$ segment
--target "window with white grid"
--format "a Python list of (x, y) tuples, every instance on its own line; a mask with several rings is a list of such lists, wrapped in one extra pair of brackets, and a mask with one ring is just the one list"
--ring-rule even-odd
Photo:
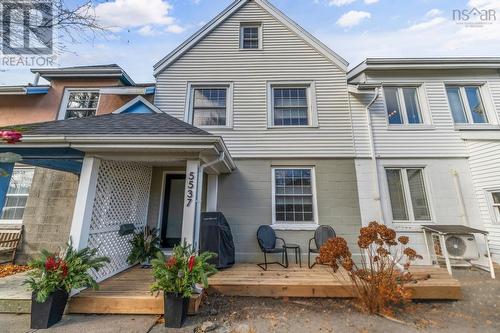
[(261, 28), (260, 24), (242, 24), (240, 31), (240, 49), (257, 49), (261, 48), (261, 34), (260, 30)]
[(0, 219), (1, 222), (6, 222), (21, 223), (23, 218), (24, 212), (32, 182), (34, 172), (34, 168), (26, 167), (16, 167), (13, 171), (5, 200), (4, 206), (1, 212)]
[(499, 223), (500, 223), (500, 190), (496, 191), (491, 192), (492, 198), (492, 204), (496, 222)]
[(272, 87), (273, 101), (273, 126), (309, 126), (309, 112), (308, 91), (308, 87)]
[(99, 90), (68, 90), (63, 101), (65, 109), (64, 110), (64, 119), (77, 118), (82, 118), (94, 116), (96, 115), (98, 105), (99, 97)]
[(193, 89), (192, 114), (192, 123), (196, 126), (226, 126), (227, 120), (227, 97), (228, 87), (201, 87)]
[(298, 168), (273, 168), (273, 212), (274, 223), (279, 224), (299, 224), (316, 223), (315, 208), (315, 198), (314, 169), (311, 167), (302, 167)]

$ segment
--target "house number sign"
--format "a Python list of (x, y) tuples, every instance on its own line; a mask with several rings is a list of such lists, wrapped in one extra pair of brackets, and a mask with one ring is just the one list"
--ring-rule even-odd
[(190, 207), (192, 203), (194, 194), (195, 178), (195, 172), (191, 171), (189, 174), (188, 179), (187, 189), (186, 196), (187, 207)]

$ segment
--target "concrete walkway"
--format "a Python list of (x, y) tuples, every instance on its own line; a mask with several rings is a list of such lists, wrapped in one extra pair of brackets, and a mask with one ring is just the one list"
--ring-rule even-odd
[(31, 293), (27, 290), (27, 286), (22, 284), (26, 278), (26, 272), (0, 278), (0, 313), (30, 313), (31, 297)]

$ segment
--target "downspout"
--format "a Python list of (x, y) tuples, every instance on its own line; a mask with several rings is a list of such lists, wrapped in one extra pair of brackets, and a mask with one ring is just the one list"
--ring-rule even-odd
[(385, 224), (383, 216), (383, 213), (381, 201), (381, 195), (380, 184), (378, 174), (378, 169), (376, 157), (376, 150), (374, 141), (372, 120), (371, 122), (370, 108), (376, 101), (380, 95), (380, 91), (377, 86), (375, 89), (374, 95), (370, 103), (366, 106), (365, 110), (368, 126), (369, 137), (370, 147), (370, 152), (372, 168), (372, 174), (374, 178), (372, 179), (372, 183), (374, 194), (373, 199), (378, 202), (379, 218), (379, 223)]
[(197, 179), (197, 188), (195, 202), (195, 214), (194, 243), (194, 247), (197, 252), (199, 249), (199, 237), (200, 231), (201, 211), (201, 207), (203, 184), (202, 182), (203, 178), (203, 173), (206, 168), (216, 164), (223, 161), (225, 157), (225, 153), (222, 151), (216, 159), (201, 165), (198, 170)]
[(463, 196), (463, 193), (462, 188), (460, 184), (459, 173), (454, 169), (452, 169), (451, 172), (453, 179), (459, 202), (459, 205), (461, 217), (464, 224), (464, 225), (469, 226), (469, 222), (466, 210), (465, 203)]

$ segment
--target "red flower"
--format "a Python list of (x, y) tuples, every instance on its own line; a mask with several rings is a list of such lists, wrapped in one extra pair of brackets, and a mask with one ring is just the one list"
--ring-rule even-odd
[(66, 262), (62, 260), (61, 259), (58, 263), (60, 270), (61, 268), (62, 274), (62, 275), (64, 278), (67, 277), (68, 273), (68, 267)]
[(171, 256), (173, 257), (170, 257), (166, 263), (166, 266), (169, 268), (171, 268), (176, 265), (177, 262), (175, 257)]
[(4, 131), (0, 131), (0, 136), (3, 141), (5, 141), (10, 144), (13, 144), (21, 141), (22, 135), (20, 132), (10, 130), (6, 130)]
[(52, 271), (57, 269), (58, 267), (58, 263), (55, 258), (56, 257), (50, 256), (46, 258), (45, 265), (45, 269), (48, 271)]
[(188, 266), (189, 272), (192, 272), (193, 268), (195, 264), (195, 256), (191, 255), (193, 256), (190, 256), (188, 262)]

